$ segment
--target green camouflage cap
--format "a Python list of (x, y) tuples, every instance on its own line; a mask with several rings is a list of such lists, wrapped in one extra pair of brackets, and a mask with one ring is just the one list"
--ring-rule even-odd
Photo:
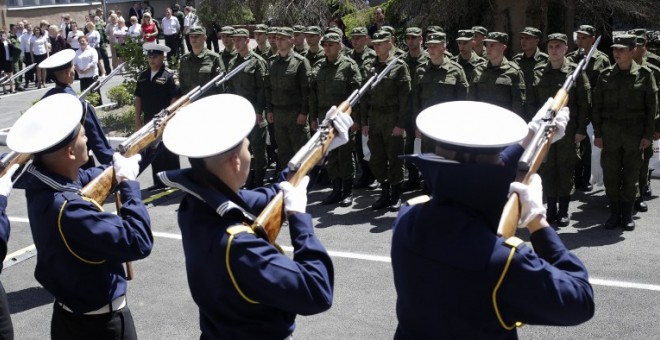
[(206, 35), (206, 31), (205, 28), (201, 27), (195, 27), (190, 29), (188, 34), (191, 35)]
[(235, 29), (233, 35), (232, 33), (232, 37), (249, 37), (249, 33), (248, 29), (242, 28), (237, 28), (239, 29)]
[(484, 36), (488, 36), (488, 29), (482, 26), (474, 26), (471, 28), (474, 33), (478, 33), (483, 35)]
[(366, 27), (356, 27), (351, 30), (351, 36), (366, 36), (368, 35), (368, 31)]
[(337, 27), (333, 26), (334, 27), (329, 27), (325, 30), (324, 34), (331, 33), (335, 33), (341, 36), (343, 36), (343, 33), (341, 29)]
[(340, 43), (341, 41), (341, 36), (338, 34), (333, 32), (329, 32), (324, 35), (321, 41), (321, 43), (331, 42), (332, 43)]
[(406, 29), (405, 34), (407, 36), (414, 36), (418, 37), (422, 35), (422, 29), (418, 27), (410, 27)]
[(637, 36), (630, 34), (623, 34), (621, 35), (615, 36), (613, 39), (613, 44), (610, 46), (613, 48), (632, 48), (636, 47), (637, 41)]
[(472, 40), (474, 36), (474, 32), (471, 30), (459, 30), (458, 33), (458, 37), (455, 39), (458, 41), (467, 41)]
[(596, 30), (593, 26), (589, 25), (580, 25), (578, 30), (575, 32), (591, 36), (595, 36), (596, 32)]
[(279, 28), (274, 26), (272, 26), (267, 28), (266, 33), (269, 35), (273, 35), (277, 34)]
[(391, 26), (390, 26), (384, 25), (386, 26), (382, 26), (381, 29), (382, 31), (386, 31), (390, 33), (391, 36), (394, 36), (395, 34), (395, 29)]
[(276, 34), (278, 35), (282, 35), (290, 37), (293, 37), (294, 31), (291, 27), (279, 27)]
[(560, 33), (553, 33), (548, 35), (547, 40), (549, 42), (555, 40), (561, 41), (566, 44), (568, 44), (568, 39), (566, 34)]
[(508, 42), (509, 37), (507, 33), (499, 32), (490, 32), (487, 37), (484, 41), (485, 42), (499, 42), (503, 44), (507, 44)]
[(294, 25), (293, 28), (293, 33), (303, 33), (304, 30), (305, 32), (306, 27), (302, 25)]
[(521, 33), (521, 34), (531, 36), (536, 38), (541, 39), (542, 35), (542, 32), (538, 29), (534, 27), (525, 27)]
[(253, 32), (260, 33), (265, 33), (268, 31), (269, 27), (268, 25), (264, 24), (257, 24)]
[(321, 35), (321, 28), (318, 26), (310, 26), (305, 29), (304, 34), (310, 34), (317, 35)]
[(446, 34), (442, 32), (433, 32), (435, 33), (431, 33), (427, 36), (427, 40), (426, 42), (427, 44), (436, 43), (446, 43), (446, 38), (447, 40)]
[(633, 29), (628, 31), (627, 33), (630, 34), (635, 35), (637, 38), (637, 45), (641, 46), (646, 44), (648, 40), (647, 35), (647, 30), (643, 28), (636, 28), (638, 29)]
[(431, 33), (440, 33), (444, 32), (444, 29), (442, 27), (435, 25), (431, 25), (426, 27), (426, 33), (427, 35)]
[(375, 43), (380, 43), (390, 41), (392, 36), (390, 32), (383, 30), (377, 32), (373, 35), (372, 42)]
[(235, 32), (235, 28), (231, 26), (225, 26), (221, 28), (221, 30), (220, 34), (231, 35), (233, 35)]

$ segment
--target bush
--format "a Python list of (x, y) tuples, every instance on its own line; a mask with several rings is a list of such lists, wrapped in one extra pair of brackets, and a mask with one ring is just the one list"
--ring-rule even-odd
[(133, 103), (133, 95), (127, 89), (126, 85), (119, 85), (109, 89), (107, 93), (108, 98), (113, 102), (117, 103), (117, 107), (122, 107), (129, 104)]
[(101, 124), (106, 131), (112, 130), (121, 132), (127, 135), (134, 132), (134, 126), (135, 122), (134, 115), (135, 111), (133, 106), (124, 109), (118, 110), (113, 113), (106, 114), (100, 118)]
[(87, 95), (85, 99), (88, 102), (93, 106), (95, 107), (100, 105), (101, 103), (101, 98), (99, 93), (93, 92)]

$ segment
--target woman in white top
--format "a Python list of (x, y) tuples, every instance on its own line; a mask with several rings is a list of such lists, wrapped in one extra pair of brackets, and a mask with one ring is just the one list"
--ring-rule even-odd
[[(116, 40), (117, 45), (124, 45), (125, 43), (125, 38), (128, 32), (128, 30), (125, 24), (125, 20), (121, 17), (119, 17), (117, 21), (118, 23), (113, 32), (113, 34)], [(123, 62), (123, 58), (121, 57), (120, 53), (117, 53), (118, 64), (122, 63)]]
[[(86, 27), (88, 31), (86, 35), (87, 41), (88, 46), (96, 50), (97, 56), (100, 55), (100, 46), (101, 40), (100, 33), (97, 31), (94, 23), (90, 21), (86, 23)], [(105, 69), (102, 60), (99, 60), (98, 71), (101, 77), (105, 75)]]
[(128, 36), (134, 40), (140, 40), (142, 35), (141, 25), (139, 24), (138, 19), (136, 16), (131, 16), (130, 19), (130, 23), (131, 25), (128, 30)]
[(74, 21), (70, 23), (71, 30), (68, 34), (67, 37), (67, 42), (72, 49), (77, 51), (80, 47), (78, 41), (79, 37), (84, 35), (84, 33), (78, 29), (77, 23)]
[(76, 53), (72, 62), (79, 77), (81, 90), (82, 92), (94, 82), (94, 77), (98, 75), (98, 64), (99, 58), (96, 50), (88, 45), (88, 40), (86, 36), (81, 36), (79, 40), (80, 49)]
[[(40, 27), (34, 27), (33, 31), (33, 35), (30, 41), (30, 52), (32, 63), (39, 63), (44, 60), (49, 56), (48, 39)], [(37, 65), (36, 69), (37, 81), (37, 88), (45, 87), (44, 82), (46, 78), (46, 70), (41, 68)]]

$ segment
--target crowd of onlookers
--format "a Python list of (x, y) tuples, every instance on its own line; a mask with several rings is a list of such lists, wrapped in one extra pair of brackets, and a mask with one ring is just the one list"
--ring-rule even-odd
[[(179, 55), (184, 52), (182, 42), (186, 31), (199, 23), (193, 7), (186, 6), (183, 14), (177, 4), (165, 10), (163, 18), (160, 22), (154, 18), (154, 10), (148, 1), (134, 3), (126, 17), (121, 11), (110, 11), (106, 18), (100, 8), (84, 17), (84, 22), (77, 21), (68, 14), (63, 14), (59, 23), (54, 24), (42, 19), (39, 23), (21, 20), (15, 24), (10, 24), (9, 30), (0, 27), (0, 35), (4, 48), (0, 48), (0, 69), (2, 73), (0, 83), (33, 64), (38, 64), (53, 54), (68, 48), (77, 52), (74, 61), (77, 79), (81, 79), (81, 86), (83, 90), (97, 77), (103, 77), (123, 61), (117, 51), (117, 46), (124, 44), (130, 39), (147, 42), (158, 42), (159, 36), (165, 37), (165, 42), (178, 52), (171, 55)], [(24, 74), (3, 85), (5, 93), (10, 92), (23, 91), (32, 85), (37, 88), (41, 88), (54, 81), (45, 71), (36, 66)]]

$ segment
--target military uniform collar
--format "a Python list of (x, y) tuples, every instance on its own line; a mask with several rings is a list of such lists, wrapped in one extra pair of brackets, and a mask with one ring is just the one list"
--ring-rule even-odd
[(70, 179), (65, 177), (48, 171), (38, 166), (35, 166), (33, 162), (32, 164), (28, 165), (24, 172), (30, 176), (25, 176), (25, 174), (21, 177), (27, 177), (22, 180), (29, 180), (30, 177), (40, 182), (44, 185), (56, 191), (61, 192), (67, 191), (81, 195), (82, 186), (79, 181), (73, 181)]
[[(636, 75), (638, 74), (641, 67), (639, 64), (637, 64), (633, 59), (630, 69), (627, 71), (632, 75)], [(619, 68), (618, 64), (615, 63), (613, 69), (613, 75), (615, 74), (624, 72)]]
[(444, 55), (442, 64), (438, 65), (433, 64), (430, 58), (429, 58), (427, 62), (430, 67), (434, 69), (439, 69), (443, 68), (445, 69), (449, 69), (450, 61), (450, 59), (445, 56)]
[(195, 55), (194, 53), (190, 53), (197, 58), (201, 59), (205, 57), (208, 53), (208, 49), (205, 47), (203, 47), (199, 54)]
[(340, 64), (343, 60), (344, 56), (340, 54), (336, 60), (332, 62), (330, 62), (327, 58), (324, 58), (324, 65), (330, 65), (335, 66)]
[[(572, 68), (570, 64), (570, 61), (565, 57), (564, 56), (563, 61), (563, 62), (561, 66), (558, 70), (562, 72), (567, 74), (572, 72)], [(544, 69), (545, 71), (552, 70), (553, 70), (551, 62), (548, 60), (546, 65)]]
[(527, 57), (527, 56), (523, 51), (521, 54), (522, 58), (525, 59), (533, 59), (536, 61), (540, 61), (545, 60), (543, 53), (542, 53), (538, 47), (537, 46), (535, 53), (531, 56), (533, 57)]
[(201, 185), (191, 178), (195, 176), (194, 172), (199, 170), (194, 170), (190, 168), (186, 169), (169, 171), (159, 173), (158, 176), (165, 185), (177, 188), (195, 197), (215, 210), (220, 217), (235, 216), (231, 214), (237, 214), (242, 218), (253, 221), (257, 218), (247, 210), (247, 204), (241, 200), (238, 195), (234, 195), (234, 201), (224, 193), (206, 186)]
[(501, 62), (498, 66), (492, 65), (491, 61), (489, 60), (487, 60), (487, 65), (486, 63), (487, 68), (494, 68), (507, 69), (510, 67), (508, 59), (505, 57), (504, 56)]
[(278, 51), (276, 55), (277, 57), (277, 59), (284, 61), (288, 61), (292, 58), (293, 58), (294, 51), (292, 48), (287, 55), (286, 57), (282, 57), (279, 53)]

